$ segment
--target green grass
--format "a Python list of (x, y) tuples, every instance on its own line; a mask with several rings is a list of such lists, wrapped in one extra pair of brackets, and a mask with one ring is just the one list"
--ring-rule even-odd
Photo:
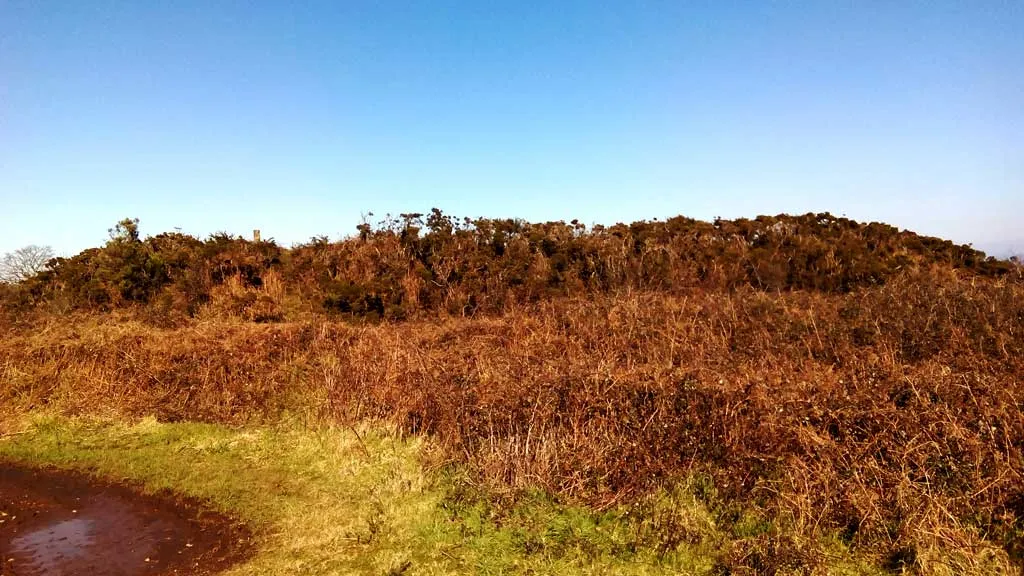
[[(714, 517), (691, 489), (657, 495), (635, 505), (602, 512), (557, 503), (542, 493), (523, 495), (502, 506), (449, 467), (430, 472), (424, 468), (424, 439), (399, 436), (385, 428), (366, 426), (356, 429), (329, 427), (311, 428), (286, 421), (271, 427), (230, 428), (198, 423), (160, 423), (150, 418), (131, 424), (116, 420), (72, 419), (37, 415), (20, 421), (18, 433), (0, 437), (0, 459), (86, 470), (103, 476), (135, 483), (147, 491), (170, 490), (207, 501), (211, 506), (244, 520), (255, 533), (255, 556), (227, 573), (235, 575), (362, 574), (710, 574), (729, 537), (715, 526)], [(830, 572), (863, 573), (864, 568), (839, 554)], [(759, 525), (753, 531), (760, 533), (771, 528)]]

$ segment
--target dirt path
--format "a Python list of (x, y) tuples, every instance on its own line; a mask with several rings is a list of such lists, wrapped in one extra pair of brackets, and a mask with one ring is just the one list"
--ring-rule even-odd
[(157, 497), (142, 495), (127, 487), (95, 480), (83, 475), (52, 470), (37, 470), (0, 463), (0, 576), (69, 575), (118, 576), (181, 574), (212, 574), (245, 557), (249, 535), (243, 527), (219, 514), (205, 510), (194, 501), (168, 496)]

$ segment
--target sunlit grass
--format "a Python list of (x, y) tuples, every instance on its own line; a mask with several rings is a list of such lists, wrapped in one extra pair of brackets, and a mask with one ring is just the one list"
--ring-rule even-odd
[(617, 574), (708, 573), (713, 567), (718, 537), (709, 516), (694, 499), (688, 508), (676, 510), (694, 530), (695, 542), (676, 543), (670, 551), (653, 543), (656, 528), (624, 509), (600, 513), (583, 508), (561, 505), (542, 494), (524, 495), (514, 505), (498, 506), (461, 484), (458, 473), (424, 471), (422, 438), (401, 437), (382, 427), (312, 429), (292, 424), (234, 429), (218, 425), (187, 423), (160, 423), (150, 418), (131, 424), (115, 420), (75, 419), (37, 416), (24, 420), (19, 433), (0, 439), (0, 459), (80, 469), (138, 484), (146, 491), (171, 490), (208, 501), (210, 505), (247, 523), (255, 531), (255, 556), (228, 574)]

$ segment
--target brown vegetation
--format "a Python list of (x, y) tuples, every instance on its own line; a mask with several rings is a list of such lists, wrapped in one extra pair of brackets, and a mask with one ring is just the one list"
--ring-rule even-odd
[[(42, 405), (73, 413), (100, 410), (239, 423), (289, 412), (344, 421), (379, 417), (433, 437), (496, 491), (535, 487), (598, 506), (634, 501), (652, 490), (687, 479), (707, 479), (703, 494), (723, 525), (743, 523), (752, 509), (770, 526), (740, 541), (730, 568), (770, 573), (781, 566), (810, 566), (826, 538), (837, 538), (895, 569), (974, 571), (1024, 564), (1024, 294), (1019, 270), (969, 249), (885, 227), (811, 215), (708, 224), (683, 219), (587, 231), (571, 225), (481, 221), (448, 233), (437, 212), (429, 235), (413, 232), (415, 219), (338, 243), (316, 241), (292, 250), (217, 237), (204, 241), (166, 234), (143, 241), (121, 232), (104, 248), (53, 264), (50, 271), (6, 294), (11, 319), (0, 343), (0, 405), (18, 411)], [(338, 323), (331, 318), (414, 319), (406, 322)], [(109, 267), (112, 258), (140, 258), (140, 267)], [(49, 312), (76, 311), (70, 319)]]
[(681, 293), (695, 289), (721, 291), (750, 286), (764, 291), (801, 290), (841, 293), (883, 284), (892, 276), (937, 265), (982, 278), (1021, 277), (1013, 262), (989, 258), (972, 248), (874, 223), (865, 225), (826, 214), (763, 216), (753, 220), (703, 222), (683, 217), (587, 229), (576, 221), (533, 224), (517, 220), (457, 220), (435, 209), (429, 216), (410, 214), (384, 220), (376, 227), (358, 225), (358, 235), (333, 243), (322, 237), (287, 250), (270, 241), (252, 242), (218, 233), (204, 241), (179, 233), (165, 233), (142, 239), (136, 219), (119, 222), (105, 246), (51, 261), (48, 269), (0, 293), (0, 308), (15, 312), (43, 309), (50, 312), (145, 310), (151, 321), (174, 322), (204, 314), (238, 317), (259, 322), (306, 318), (314, 313), (370, 320), (499, 313), (515, 306), (558, 297), (603, 294), (633, 290)]

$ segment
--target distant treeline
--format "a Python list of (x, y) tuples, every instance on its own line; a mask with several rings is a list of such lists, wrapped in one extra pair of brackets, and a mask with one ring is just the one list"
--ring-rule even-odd
[(707, 222), (679, 216), (663, 221), (645, 221), (588, 228), (577, 221), (532, 223), (516, 219), (457, 219), (434, 208), (429, 214), (411, 213), (357, 226), (357, 234), (334, 243), (322, 236), (288, 249), (271, 241), (251, 241), (219, 232), (204, 240), (177, 232), (141, 237), (137, 219), (118, 222), (104, 247), (88, 249), (73, 257), (52, 259), (44, 271), (18, 284), (0, 287), (0, 302), (9, 310), (26, 310), (46, 306), (58, 310), (106, 311), (123, 307), (146, 308), (191, 317), (211, 310), (255, 321), (276, 321), (298, 313), (326, 313), (368, 319), (400, 319), (436, 312), (463, 315), (494, 312), (552, 297), (634, 290), (671, 292), (698, 288), (724, 292), (748, 285), (766, 291), (814, 290), (838, 294), (883, 283), (901, 271), (939, 266), (982, 277), (1018, 276), (1013, 262), (988, 257), (973, 248), (875, 223), (865, 224), (827, 214), (785, 215)]

